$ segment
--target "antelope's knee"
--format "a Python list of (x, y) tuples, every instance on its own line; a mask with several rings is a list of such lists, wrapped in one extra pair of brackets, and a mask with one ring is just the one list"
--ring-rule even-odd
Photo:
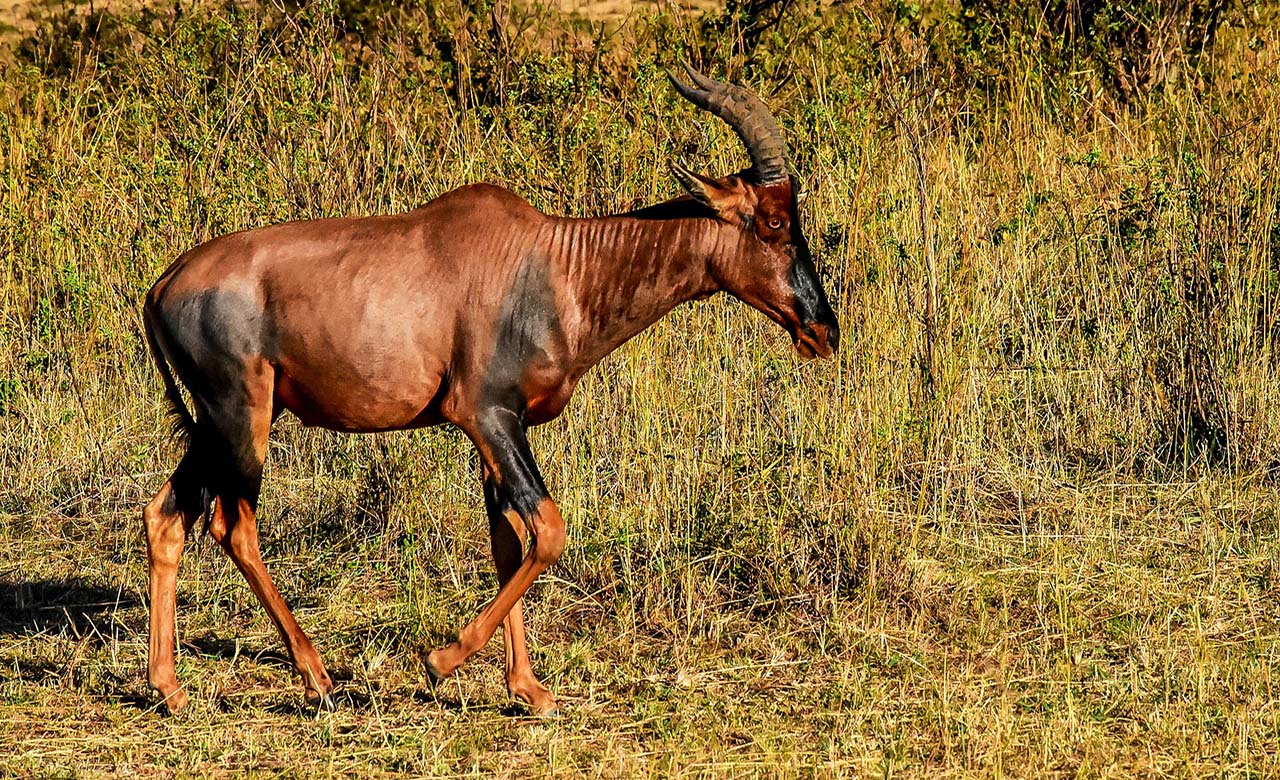
[(544, 567), (552, 565), (560, 556), (565, 544), (566, 536), (564, 521), (555, 503), (549, 499), (544, 499), (539, 505), (531, 523), (534, 539), (532, 554), (537, 563)]
[(214, 499), (213, 505), (206, 528), (206, 533), (216, 543), (225, 548), (228, 541), (230, 526), (223, 507), (222, 499), (219, 497)]
[(228, 499), (221, 496), (215, 499), (213, 513), (207, 530), (211, 538), (227, 552), (233, 555), (245, 555), (252, 554), (257, 550), (256, 521), (247, 501), (243, 499)]

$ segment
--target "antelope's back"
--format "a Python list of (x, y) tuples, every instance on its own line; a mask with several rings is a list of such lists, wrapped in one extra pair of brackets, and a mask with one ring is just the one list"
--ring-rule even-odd
[(178, 366), (248, 365), (259, 359), (275, 367), (277, 400), (307, 423), (340, 430), (383, 430), (438, 422), (446, 377), (473, 372), (489, 345), (484, 334), (499, 317), (510, 286), (530, 254), (530, 244), (547, 218), (507, 190), (489, 185), (473, 185), (446, 194), (420, 208), (398, 215), (293, 222), (220, 236), (184, 254), (164, 274), (147, 296), (148, 315), (161, 331), (161, 341), (179, 353)]

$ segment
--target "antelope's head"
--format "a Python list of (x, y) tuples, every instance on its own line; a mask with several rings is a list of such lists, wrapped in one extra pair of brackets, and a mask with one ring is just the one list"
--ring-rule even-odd
[(790, 166), (783, 137), (775, 119), (760, 99), (743, 87), (712, 80), (685, 64), (692, 86), (670, 74), (674, 86), (688, 101), (724, 120), (744, 142), (753, 164), (742, 172), (722, 178), (705, 177), (675, 162), (671, 166), (674, 174), (691, 197), (712, 211), (716, 219), (740, 233), (736, 251), (716, 253), (711, 262), (710, 274), (721, 288), (765, 314), (787, 330), (802, 357), (832, 357), (839, 344), (839, 325), (817, 273), (799, 218), (800, 185)]

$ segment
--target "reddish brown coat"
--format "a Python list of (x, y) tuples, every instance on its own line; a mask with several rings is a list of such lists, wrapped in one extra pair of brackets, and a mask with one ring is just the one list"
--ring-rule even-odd
[[(838, 344), (838, 327), (813, 266), (799, 222), (794, 179), (779, 177), (780, 151), (769, 158), (750, 145), (757, 166), (739, 175), (714, 180), (673, 166), (689, 194), (633, 213), (584, 220), (547, 216), (504, 188), (488, 185), (464, 186), (406, 214), (290, 223), (224, 236), (186, 253), (167, 270), (147, 296), (143, 320), (172, 404), (191, 443), (182, 463), (146, 509), (152, 604), (150, 679), (174, 710), (187, 700), (173, 673), (175, 578), (183, 540), (194, 521), (212, 505), (208, 530), (240, 568), (279, 629), (311, 701), (330, 707), (333, 686), (322, 662), (275, 588), (259, 555), (255, 515), (271, 422), (286, 409), (308, 425), (359, 433), (453, 423), (471, 437), (480, 455), (500, 588), (497, 596), (449, 645), (430, 654), (427, 667), (435, 678), (450, 675), (504, 624), (509, 690), (539, 713), (555, 711), (555, 699), (531, 672), (519, 600), (537, 576), (557, 559), (564, 544), (564, 521), (545, 487), (525, 438), (525, 429), (559, 416), (586, 369), (682, 302), (727, 290), (787, 328), (801, 354), (830, 356)], [(704, 79), (694, 101), (727, 85)], [(182, 403), (177, 380), (192, 394), (194, 415)], [(751, 143), (762, 124), (737, 129)]]

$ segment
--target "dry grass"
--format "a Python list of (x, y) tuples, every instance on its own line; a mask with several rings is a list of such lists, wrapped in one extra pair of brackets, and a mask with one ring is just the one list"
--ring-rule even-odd
[[(355, 438), (278, 425), (264, 495), (264, 552), (278, 584), (341, 682), (343, 708), (318, 718), (305, 711), (270, 624), (233, 568), (209, 542), (190, 543), (179, 585), (180, 672), (194, 705), (178, 718), (158, 717), (145, 683), (145, 568), (139, 509), (177, 461), (136, 319), (139, 296), (177, 253), (215, 234), (292, 218), (400, 210), (477, 178), (505, 183), (548, 211), (597, 214), (672, 195), (664, 160), (681, 153), (723, 173), (742, 163), (733, 135), (679, 102), (655, 65), (682, 51), (742, 70), (733, 25), (662, 13), (604, 26), (517, 8), (471, 24), (455, 8), (407, 14), (395, 36), (336, 39), (328, 15), (166, 11), (38, 37), (0, 70), (0, 738), (0, 774), (47, 776), (385, 775), (820, 776), (1272, 776), (1280, 773), (1277, 618), (1280, 278), (1280, 93), (1275, 20), (1256, 11), (1222, 30), (1211, 60), (1137, 102), (1115, 103), (1088, 73), (1050, 79), (1031, 53), (1010, 51), (1009, 79), (989, 88), (966, 80), (953, 36), (873, 6), (798, 11), (752, 50), (747, 81), (769, 89), (814, 190), (805, 216), (847, 334), (837, 362), (799, 364), (772, 325), (729, 299), (680, 309), (588, 375), (564, 418), (535, 432), (534, 449), (570, 524), (569, 549), (530, 603), (535, 664), (569, 707), (559, 722), (532, 722), (505, 704), (498, 644), (434, 693), (424, 683), (420, 655), (467, 619), (494, 590), (474, 457), (461, 435), (443, 430)], [(929, 356), (924, 302), (937, 289)]]

